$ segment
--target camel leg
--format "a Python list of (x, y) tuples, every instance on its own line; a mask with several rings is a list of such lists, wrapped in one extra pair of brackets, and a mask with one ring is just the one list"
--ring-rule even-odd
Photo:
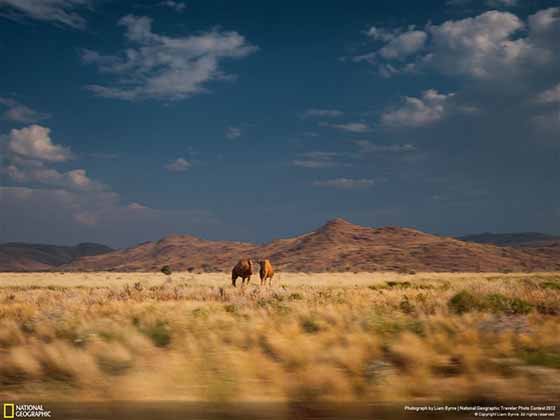
[(237, 277), (232, 277), (232, 283), (233, 287), (236, 287), (236, 281)]

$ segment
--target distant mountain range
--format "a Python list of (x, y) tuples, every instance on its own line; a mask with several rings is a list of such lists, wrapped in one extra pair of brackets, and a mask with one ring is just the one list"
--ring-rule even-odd
[(158, 241), (148, 242), (126, 249), (116, 250), (97, 244), (82, 244), (72, 247), (12, 243), (0, 245), (0, 271), (30, 271), (53, 270), (76, 271), (159, 271), (163, 265), (170, 265), (174, 271), (227, 271), (241, 258), (269, 258), (277, 269), (287, 271), (319, 272), (330, 271), (459, 271), (471, 272), (484, 271), (560, 271), (560, 242), (557, 237), (537, 233), (499, 234), (486, 233), (455, 238), (432, 235), (414, 229), (398, 227), (385, 227), (375, 228), (356, 225), (342, 219), (333, 219), (315, 231), (295, 237), (277, 240), (261, 245), (251, 243), (228, 241), (211, 241), (188, 235), (170, 235)]
[(239, 258), (248, 257), (255, 259), (268, 257), (277, 269), (285, 271), (321, 272), (328, 271), (466, 271), (470, 272), (511, 270), (520, 271), (560, 270), (560, 247), (545, 251), (535, 248), (498, 247), (490, 244), (482, 244), (428, 234), (414, 229), (398, 227), (388, 227), (374, 228), (355, 225), (342, 219), (334, 219), (315, 231), (291, 238), (277, 240), (261, 245), (249, 243), (224, 241), (210, 241), (187, 235), (172, 235), (155, 242), (149, 242), (130, 248), (95, 256), (81, 258), (59, 268), (71, 271), (155, 271), (168, 264), (175, 270), (228, 271)]
[(113, 249), (104, 245), (93, 243), (81, 243), (75, 246), (62, 246), (42, 244), (20, 243), (10, 243), (0, 244), (0, 271), (10, 272), (27, 271), (44, 271), (67, 264), (78, 258), (88, 256), (93, 256), (113, 251)]

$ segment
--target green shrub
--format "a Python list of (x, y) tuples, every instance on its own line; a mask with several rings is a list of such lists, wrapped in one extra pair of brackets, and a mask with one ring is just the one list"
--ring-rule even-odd
[(171, 336), (170, 329), (167, 323), (164, 321), (159, 320), (154, 324), (143, 328), (142, 332), (151, 339), (154, 344), (159, 347), (165, 347), (169, 345), (171, 341)]
[(166, 275), (171, 275), (172, 273), (171, 267), (168, 265), (166, 265), (161, 268), (161, 272)]
[(543, 349), (537, 349), (539, 350), (525, 351), (521, 353), (521, 358), (529, 365), (542, 366), (546, 367), (560, 369), (560, 353), (557, 352), (547, 351)]
[(536, 309), (538, 313), (545, 315), (560, 315), (560, 303), (552, 302), (541, 302), (537, 304)]
[(233, 304), (227, 304), (225, 305), (224, 306), (224, 310), (229, 313), (235, 314), (239, 312), (239, 308), (237, 305)]
[(303, 318), (300, 323), (301, 327), (305, 332), (310, 334), (314, 334), (320, 331), (320, 327), (318, 323), (314, 320), (310, 318)]
[(526, 301), (522, 299), (518, 298), (514, 298), (510, 300), (510, 312), (514, 314), (526, 314), (532, 311), (533, 307), (533, 305)]
[(560, 290), (560, 283), (552, 281), (546, 281), (540, 284), (540, 286), (541, 288), (546, 289), (556, 290)]
[(391, 288), (395, 288), (406, 289), (411, 287), (411, 283), (407, 281), (402, 282), (392, 281), (387, 281), (386, 283), (387, 287)]
[(407, 296), (404, 296), (399, 305), (400, 310), (404, 313), (409, 314), (413, 313), (415, 312), (415, 308), (413, 304), (411, 304)]
[(449, 310), (457, 314), (461, 314), (475, 310), (479, 309), (481, 305), (478, 298), (472, 294), (466, 291), (461, 291), (453, 296), (448, 303)]
[(486, 308), (494, 312), (510, 314), (525, 314), (529, 313), (533, 309), (533, 305), (526, 301), (522, 299), (518, 298), (509, 298), (501, 294), (497, 293), (486, 296), (484, 303)]

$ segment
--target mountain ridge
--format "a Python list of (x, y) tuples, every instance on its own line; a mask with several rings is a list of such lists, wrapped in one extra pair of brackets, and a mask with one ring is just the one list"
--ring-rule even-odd
[(541, 253), (538, 249), (523, 249), (468, 242), (454, 238), (429, 234), (412, 228), (393, 226), (369, 227), (353, 224), (343, 219), (338, 218), (329, 221), (314, 231), (293, 237), (278, 239), (262, 244), (228, 241), (212, 241), (188, 235), (169, 235), (157, 241), (149, 242), (123, 250), (117, 250), (103, 255), (82, 257), (59, 268), (64, 270), (77, 271), (157, 271), (164, 265), (170, 265), (175, 271), (227, 271), (241, 258), (269, 258), (278, 270), (315, 272), (334, 271), (487, 271), (543, 271), (560, 270), (560, 249)]

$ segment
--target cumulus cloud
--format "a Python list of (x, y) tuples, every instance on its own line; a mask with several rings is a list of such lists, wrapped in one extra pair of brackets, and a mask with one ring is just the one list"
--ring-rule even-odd
[(560, 32), (559, 25), (560, 19), (559, 8), (548, 8), (529, 16), (527, 24), (510, 12), (494, 10), (483, 13), (477, 16), (458, 20), (449, 20), (437, 25), (427, 24), (423, 30), (414, 29), (396, 34), (389, 31), (376, 28), (374, 40), (385, 44), (371, 52), (354, 57), (355, 62), (366, 60), (377, 67), (381, 75), (389, 77), (396, 74), (420, 70), (434, 69), (442, 73), (467, 77), (482, 80), (495, 80), (523, 75), (535, 68), (548, 66), (554, 61), (558, 61), (555, 48)]
[(191, 162), (190, 162), (183, 158), (178, 158), (166, 164), (165, 167), (168, 171), (175, 172), (182, 172), (186, 171), (190, 169), (192, 165)]
[(532, 123), (537, 129), (554, 133), (560, 129), (560, 110), (557, 108), (560, 103), (560, 82), (554, 86), (540, 93), (536, 96), (535, 101), (538, 104), (544, 105), (546, 108), (538, 115), (532, 116)]
[(375, 181), (372, 179), (358, 179), (346, 178), (343, 177), (339, 178), (332, 179), (328, 180), (316, 181), (312, 184), (319, 187), (333, 188), (347, 190), (362, 189), (366, 189), (371, 187), (375, 185)]
[(236, 139), (240, 137), (242, 133), (240, 128), (238, 127), (237, 127), (229, 126), (231, 127), (227, 127), (225, 133), (225, 137), (230, 140), (232, 140)]
[(370, 127), (367, 124), (359, 122), (349, 122), (351, 123), (337, 124), (321, 123), (320, 126), (335, 128), (344, 131), (354, 133), (364, 133), (370, 131)]
[(334, 109), (318, 109), (312, 108), (314, 109), (308, 109), (302, 113), (302, 118), (313, 118), (317, 117), (332, 118), (343, 116), (344, 114), (342, 111)]
[[(11, 181), (18, 186), (0, 185), (0, 199), (2, 203), (3, 237), (15, 240), (48, 241), (73, 238), (77, 243), (86, 237), (104, 242), (110, 238), (115, 244), (126, 245), (121, 238), (144, 241), (177, 230), (180, 226), (193, 234), (200, 227), (199, 234), (217, 223), (216, 219), (206, 211), (193, 209), (172, 211), (154, 209), (135, 202), (125, 203), (121, 196), (102, 183), (91, 178), (85, 169), (74, 169), (64, 172), (54, 166), (66, 162), (70, 157), (69, 149), (55, 143), (50, 136), (50, 130), (45, 127), (30, 126), (20, 130), (13, 130), (8, 135), (0, 136), (0, 145), (4, 159), (0, 171), (5, 181)], [(191, 164), (180, 158), (173, 162), (173, 169), (181, 169)], [(21, 228), (21, 214), (25, 214), (25, 229)]]
[(0, 104), (8, 108), (3, 112), (2, 117), (3, 119), (19, 123), (32, 123), (40, 121), (49, 118), (48, 114), (38, 112), (10, 98), (0, 97)]
[(424, 31), (412, 30), (399, 35), (390, 40), (386, 45), (379, 50), (379, 55), (386, 59), (392, 59), (401, 60), (413, 54), (417, 53), (424, 48), (425, 43), (427, 39), (427, 35)]
[(53, 144), (50, 135), (50, 129), (39, 125), (33, 125), (20, 129), (12, 129), (8, 137), (8, 147), (9, 151), (23, 158), (33, 159), (52, 162), (61, 162), (69, 160), (73, 155), (68, 148)]
[(543, 92), (538, 95), (537, 100), (538, 102), (547, 104), (556, 103), (560, 103), (560, 83), (557, 84), (557, 85)]
[(37, 183), (77, 191), (101, 191), (107, 189), (102, 183), (95, 181), (88, 177), (85, 169), (78, 169), (65, 172), (61, 172), (55, 169), (44, 166), (42, 163), (32, 163), (24, 161), (19, 161), (18, 164), (10, 164), (5, 168), (5, 172), (15, 181), (21, 183)]
[[(86, 240), (104, 242), (108, 241), (114, 246), (129, 246), (130, 242), (152, 240), (164, 234), (180, 231), (190, 232), (194, 234), (201, 234), (218, 225), (219, 221), (207, 211), (195, 209), (179, 210), (165, 210), (153, 209), (134, 202), (126, 203), (116, 192), (106, 191), (80, 192), (63, 189), (48, 189), (24, 187), (12, 187), (0, 186), (0, 195), (2, 202), (3, 236), (9, 240), (40, 241), (50, 242), (63, 238), (75, 242)], [(21, 214), (25, 214), (25, 230), (21, 224)]]
[(523, 38), (513, 39), (514, 35), (525, 26), (517, 16), (507, 12), (489, 11), (478, 16), (457, 21), (447, 21), (440, 25), (429, 26), (427, 29), (431, 36), (431, 52), (422, 60), (446, 73), (464, 75), (476, 78), (488, 79), (496, 76), (501, 77), (505, 73), (515, 69), (518, 64), (536, 54), (533, 47)]
[(410, 97), (405, 97), (402, 104), (397, 108), (384, 112), (381, 116), (381, 121), (383, 125), (393, 127), (419, 127), (431, 125), (441, 120), (449, 111), (449, 101), (454, 95), (454, 93), (444, 94), (440, 93), (433, 89), (430, 89), (423, 92), (420, 98)]
[(144, 210), (149, 209), (148, 207), (141, 204), (139, 203), (133, 202), (129, 204), (128, 204), (127, 208), (129, 209), (136, 210)]
[(181, 13), (186, 9), (187, 5), (183, 2), (176, 1), (172, 0), (166, 0), (168, 1), (163, 1), (158, 5), (169, 8), (179, 13)]
[(8, 135), (1, 137), (2, 148), (5, 149), (5, 164), (1, 171), (6, 174), (14, 181), (20, 183), (37, 183), (60, 188), (64, 188), (76, 191), (101, 191), (108, 188), (101, 183), (91, 179), (87, 174), (85, 169), (78, 169), (62, 172), (52, 167), (53, 164), (69, 161), (73, 156), (69, 148), (54, 143), (51, 138), (49, 128), (37, 125), (32, 125), (19, 129), (12, 129)]
[(560, 7), (553, 7), (541, 10), (532, 15), (528, 19), (530, 32), (532, 37), (537, 39), (542, 42), (551, 41), (558, 38), (557, 37), (560, 33), (559, 23), (560, 24)]
[(386, 28), (382, 28), (374, 26), (372, 26), (364, 33), (373, 40), (380, 41), (389, 42), (396, 37), (400, 33), (399, 29), (391, 30), (387, 30)]
[(86, 26), (86, 21), (76, 10), (82, 8), (86, 8), (91, 5), (92, 0), (0, 0), (0, 13), (7, 17), (14, 19), (25, 17), (35, 20), (43, 21), (62, 26), (67, 26), (76, 29), (84, 29)]
[(314, 151), (316, 152), (309, 152), (301, 154), (299, 157), (291, 162), (293, 166), (301, 167), (311, 169), (316, 169), (336, 166), (339, 164), (336, 160), (339, 154), (333, 152)]
[(122, 18), (118, 24), (126, 29), (126, 40), (132, 45), (117, 55), (102, 55), (95, 51), (87, 50), (82, 51), (82, 61), (87, 64), (95, 64), (100, 72), (115, 76), (113, 85), (101, 85), (95, 84), (87, 86), (90, 91), (99, 96), (124, 100), (156, 99), (161, 100), (180, 100), (208, 90), (206, 86), (211, 81), (231, 79), (230, 75), (225, 74), (221, 68), (222, 62), (227, 59), (240, 59), (253, 53), (258, 49), (235, 31), (223, 31), (216, 29), (185, 37), (173, 37), (156, 34), (152, 30), (152, 20), (147, 17), (129, 15)]

